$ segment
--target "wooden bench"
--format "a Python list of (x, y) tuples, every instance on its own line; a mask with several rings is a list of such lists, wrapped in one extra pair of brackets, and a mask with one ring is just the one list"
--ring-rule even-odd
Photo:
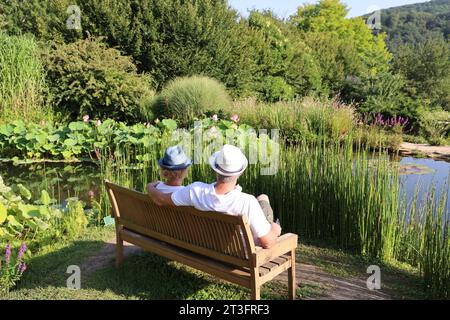
[(283, 234), (270, 249), (264, 249), (255, 245), (246, 217), (242, 216), (235, 216), (214, 212), (202, 212), (190, 207), (157, 207), (146, 194), (131, 190), (106, 181), (106, 186), (112, 206), (112, 216), (115, 220), (116, 228), (116, 265), (120, 266), (123, 261), (123, 240), (131, 243), (144, 249), (202, 271), (222, 279), (251, 289), (251, 299), (260, 300), (260, 286), (288, 269), (288, 287), (290, 299), (295, 299), (296, 292), (295, 259), (295, 250), (297, 246), (297, 234)]

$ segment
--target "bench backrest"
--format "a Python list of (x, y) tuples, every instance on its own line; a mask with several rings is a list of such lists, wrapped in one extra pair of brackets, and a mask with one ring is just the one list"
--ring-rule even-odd
[(161, 207), (154, 204), (147, 194), (128, 189), (106, 181), (106, 186), (112, 206), (112, 216), (116, 219), (116, 223), (127, 229), (199, 254), (208, 256), (218, 260), (239, 266), (246, 267), (250, 266), (250, 258), (255, 251), (255, 246), (251, 232), (245, 216), (234, 216), (216, 212), (203, 212), (190, 207)]

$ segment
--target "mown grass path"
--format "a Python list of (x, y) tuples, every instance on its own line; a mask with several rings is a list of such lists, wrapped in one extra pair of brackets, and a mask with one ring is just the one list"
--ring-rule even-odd
[[(6, 297), (0, 299), (97, 299), (120, 300), (164, 299), (209, 300), (244, 300), (250, 297), (249, 290), (220, 281), (204, 273), (142, 250), (128, 244), (125, 249), (125, 260), (123, 266), (118, 269), (114, 266), (115, 250), (114, 230), (110, 228), (91, 228), (81, 239), (65, 243), (53, 244), (35, 255), (30, 262), (30, 267), (19, 286)], [(367, 266), (376, 263), (341, 251), (320, 246), (300, 243), (297, 254), (297, 279), (299, 286), (297, 292), (297, 299), (387, 299), (422, 298), (419, 277), (413, 272), (397, 266), (381, 266), (382, 274), (382, 291), (371, 291), (366, 288)], [(262, 299), (274, 300), (287, 299), (287, 274), (282, 274), (274, 281), (264, 285), (262, 289)], [(69, 265), (79, 265), (81, 270), (81, 290), (67, 289), (66, 282), (69, 276), (66, 272)]]
[[(350, 300), (378, 300), (391, 299), (391, 296), (382, 291), (372, 291), (367, 288), (366, 279), (352, 276), (350, 277), (341, 277), (325, 271), (319, 267), (311, 264), (303, 263), (297, 263), (296, 268), (297, 282), (300, 286), (299, 298), (313, 299)], [(113, 238), (108, 240), (104, 247), (88, 258), (81, 268), (86, 273), (95, 271), (95, 270), (114, 265), (115, 245), (115, 239)], [(143, 250), (131, 244), (125, 242), (124, 254), (126, 258)], [(287, 272), (284, 272), (274, 280), (283, 287), (287, 287)], [(301, 293), (301, 288), (306, 288), (315, 289), (308, 292)], [(299, 249), (297, 253), (299, 259), (301, 259), (301, 252)]]

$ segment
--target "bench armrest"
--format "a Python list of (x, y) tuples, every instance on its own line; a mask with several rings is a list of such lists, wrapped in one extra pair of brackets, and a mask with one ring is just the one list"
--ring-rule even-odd
[(254, 265), (258, 267), (274, 259), (291, 251), (296, 249), (298, 244), (298, 237), (296, 234), (288, 233), (283, 235), (278, 238), (276, 243), (271, 247), (267, 249), (260, 247), (256, 247), (256, 251), (254, 255)]

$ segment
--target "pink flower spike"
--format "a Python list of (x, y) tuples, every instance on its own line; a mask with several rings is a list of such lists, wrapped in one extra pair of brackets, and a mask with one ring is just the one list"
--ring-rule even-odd
[(88, 122), (90, 118), (89, 115), (84, 115), (83, 117), (83, 121), (86, 122)]
[(10, 262), (11, 252), (11, 246), (8, 240), (5, 251), (5, 259), (6, 263), (9, 263)]
[(22, 244), (19, 250), (18, 256), (18, 260), (22, 259), (22, 258), (24, 254), (27, 249), (26, 244), (25, 242), (22, 242)]
[(101, 120), (97, 120), (96, 122), (96, 126), (100, 126), (102, 123), (102, 121)]
[(218, 120), (218, 116), (219, 115), (215, 114), (212, 116), (212, 120), (217, 122)]

